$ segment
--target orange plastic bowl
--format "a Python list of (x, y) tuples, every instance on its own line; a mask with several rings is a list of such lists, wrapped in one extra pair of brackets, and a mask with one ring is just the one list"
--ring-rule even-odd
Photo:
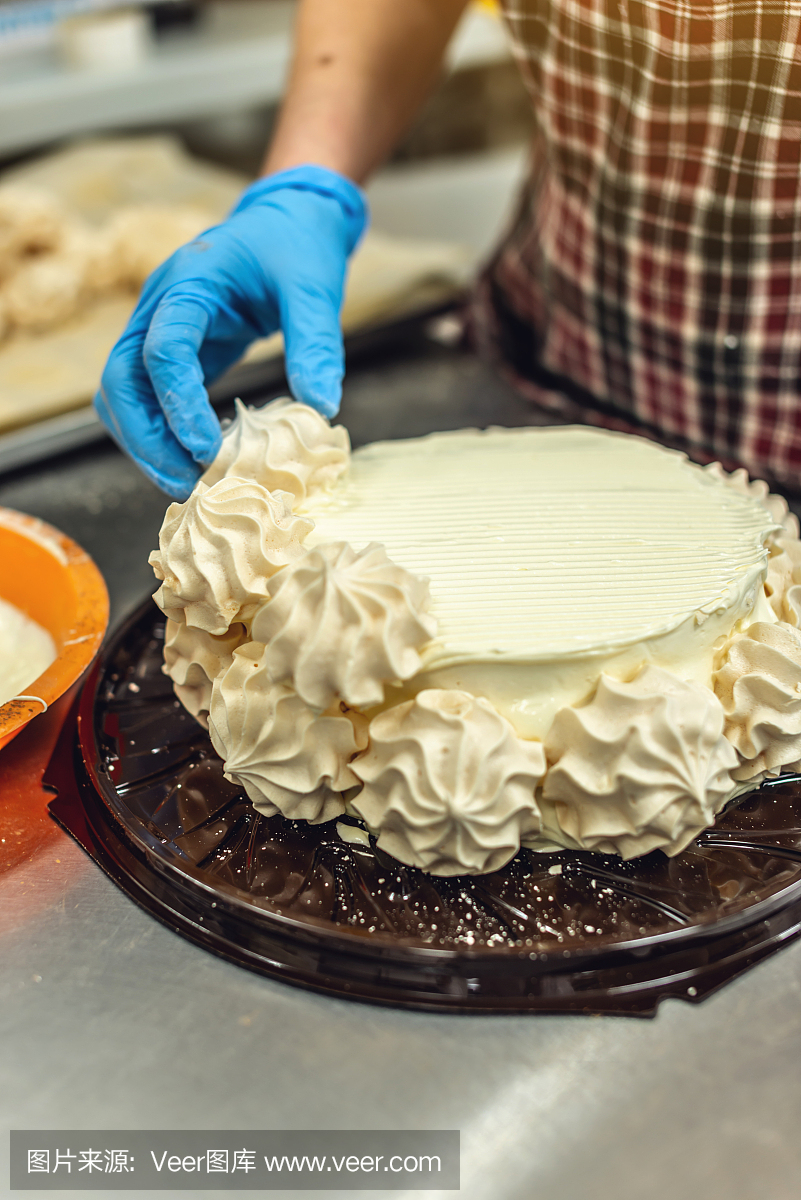
[(58, 651), (57, 657), (44, 673), (24, 688), (25, 696), (0, 705), (0, 750), (30, 721), (56, 701), (78, 679), (94, 657), (100, 645), (108, 623), (108, 597), (104, 581), (96, 565), (80, 546), (56, 529), (32, 517), (0, 507), (0, 597), (19, 609), (50, 632)]

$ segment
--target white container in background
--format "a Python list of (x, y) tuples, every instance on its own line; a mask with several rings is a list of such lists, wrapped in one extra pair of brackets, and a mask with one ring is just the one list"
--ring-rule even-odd
[(72, 17), (61, 22), (57, 28), (57, 43), (59, 56), (66, 67), (76, 70), (107, 71), (134, 70), (148, 58), (151, 44), (150, 26), (147, 16), (141, 9), (123, 8), (115, 10)]

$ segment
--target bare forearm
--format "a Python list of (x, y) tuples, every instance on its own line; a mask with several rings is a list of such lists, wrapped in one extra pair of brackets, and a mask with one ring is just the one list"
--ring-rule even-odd
[(265, 162), (265, 174), (309, 162), (325, 166), (361, 182), (387, 156), (418, 110), (437, 77), (444, 50), (467, 0), (301, 0), (297, 19), (295, 53), (288, 88), (276, 133)]

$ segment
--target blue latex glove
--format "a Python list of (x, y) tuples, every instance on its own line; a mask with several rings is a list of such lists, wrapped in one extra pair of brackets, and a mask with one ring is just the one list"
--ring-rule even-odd
[(180, 249), (149, 277), (126, 330), (110, 354), (94, 406), (114, 439), (161, 489), (179, 500), (188, 496), (201, 472), (214, 458), (221, 444), (220, 424), (209, 402), (205, 386), (238, 360), (252, 341), (283, 329), (288, 379), (293, 395), (330, 418), (338, 412), (345, 363), (339, 319), (347, 262), (367, 223), (367, 203), (361, 190), (347, 178), (319, 166), (301, 166), (257, 181), (245, 191), (228, 219)]

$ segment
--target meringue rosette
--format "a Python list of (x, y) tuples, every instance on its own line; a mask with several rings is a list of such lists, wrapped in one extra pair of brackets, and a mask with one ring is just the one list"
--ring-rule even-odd
[(798, 518), (791, 512), (785, 499), (781, 496), (770, 492), (767, 483), (761, 480), (751, 480), (745, 469), (740, 468), (729, 474), (717, 463), (711, 463), (703, 470), (740, 494), (756, 499), (773, 518), (776, 527), (765, 537), (769, 555), (764, 587), (766, 596), (777, 618), (798, 627), (801, 623), (801, 544)]
[(226, 778), (242, 786), (258, 811), (269, 816), (281, 812), (286, 818), (317, 824), (342, 815), (346, 805), (341, 793), (359, 783), (347, 765), (352, 757), (367, 745), (367, 719), (337, 703), (323, 714), (312, 711), (291, 689), (272, 683), (263, 664), (264, 646), (251, 641), (235, 649), (231, 665), (214, 681), (209, 714), (209, 731), (214, 748), (223, 759)]
[(273, 682), (291, 685), (306, 704), (323, 711), (338, 699), (356, 707), (370, 707), (383, 701), (385, 684), (410, 678), (420, 667), (419, 649), (433, 638), (437, 626), (427, 612), (430, 601), (428, 582), (415, 576), (389, 559), (383, 547), (374, 542), (358, 553), (346, 541), (319, 544), (269, 582), (270, 600), (258, 608), (253, 619), (252, 638), (266, 644), (265, 665)]
[(767, 482), (757, 479), (751, 480), (745, 468), (739, 468), (731, 473), (726, 472), (718, 461), (705, 466), (704, 471), (741, 494), (757, 500), (772, 516), (778, 528), (776, 533), (768, 538), (769, 542), (778, 536), (786, 536), (798, 540), (800, 530), (798, 518), (791, 512), (785, 499), (781, 496), (770, 492)]
[(149, 561), (158, 579), (164, 581), (153, 598), (168, 618), (222, 636), (235, 620), (248, 620), (257, 604), (268, 594), (268, 582), (275, 573), (304, 553), (302, 543), (313, 527), (313, 522), (292, 512), (289, 495), (279, 492), (271, 493), (260, 484), (229, 476), (210, 487), (200, 482), (186, 502), (169, 505), (159, 536), (159, 550), (151, 553)]
[(518, 851), (522, 836), (539, 831), (540, 817), (534, 793), (546, 769), (542, 745), (518, 738), (509, 723), (484, 699), (459, 690), (427, 689), (414, 699), (385, 711), (371, 721), (369, 748), (350, 765), (365, 787), (350, 803), (377, 837), (378, 847), (405, 864), (442, 876), (485, 873), (502, 868)]
[(232, 663), (234, 650), (247, 638), (246, 626), (236, 623), (223, 635), (219, 636), (167, 619), (165, 634), (163, 673), (172, 679), (175, 694), (183, 705), (204, 727), (208, 726), (208, 717), (213, 681)]
[(544, 741), (549, 767), (542, 790), (543, 800), (553, 806), (557, 825), (577, 847), (631, 858), (659, 848), (671, 857), (681, 851), (700, 831), (709, 826), (734, 790), (733, 773), (738, 761), (734, 749), (723, 734), (724, 712), (719, 700), (703, 685), (684, 681), (660, 668), (646, 665), (630, 683), (602, 674), (592, 701), (580, 707), (560, 709)]
[(331, 426), (327, 420), (312, 408), (289, 398), (280, 398), (258, 409), (248, 408), (237, 399), (235, 419), (224, 434), (221, 449), (201, 479), (211, 485), (228, 475), (254, 480), (271, 491), (282, 490), (291, 494), (296, 504), (301, 504), (309, 495), (330, 489), (348, 468), (351, 442), (344, 426)]
[(775, 538), (770, 544), (765, 591), (777, 619), (797, 627), (801, 626), (801, 541), (788, 535)]
[(727, 737), (740, 756), (740, 765), (733, 773), (736, 780), (752, 780), (765, 772), (777, 772), (781, 767), (795, 764), (801, 756), (801, 632), (788, 623), (754, 622), (743, 634), (730, 638), (720, 653), (720, 664), (714, 676), (715, 691), (725, 711)]

